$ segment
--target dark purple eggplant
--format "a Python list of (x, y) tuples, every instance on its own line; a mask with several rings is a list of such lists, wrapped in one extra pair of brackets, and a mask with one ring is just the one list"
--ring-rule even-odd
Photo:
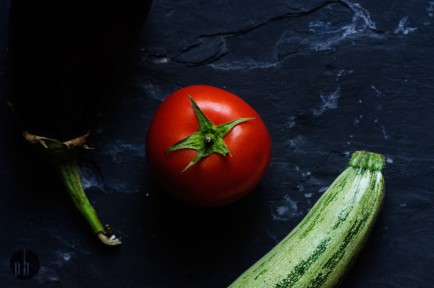
[(77, 156), (80, 150), (86, 146), (86, 139), (92, 129), (100, 103), (105, 102), (106, 88), (120, 59), (139, 32), (143, 24), (151, 5), (151, 0), (104, 1), (100, 0), (12, 0), (9, 18), (9, 47), (11, 83), (11, 96), (9, 100), (24, 138), (32, 146), (40, 144), (41, 148), (54, 165), (77, 207), (87, 220), (93, 230), (106, 245), (119, 245), (121, 242), (111, 234), (111, 229), (103, 226), (88, 200), (82, 187), (77, 167)]

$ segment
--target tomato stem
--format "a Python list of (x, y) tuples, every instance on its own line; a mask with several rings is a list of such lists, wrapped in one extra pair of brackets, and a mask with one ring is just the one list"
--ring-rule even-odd
[(215, 135), (212, 134), (212, 133), (208, 133), (204, 135), (204, 141), (207, 146), (211, 146), (215, 141)]
[(202, 159), (207, 157), (213, 153), (217, 153), (224, 156), (227, 156), (231, 154), (226, 145), (223, 139), (235, 126), (247, 121), (255, 119), (253, 118), (241, 118), (218, 125), (213, 124), (202, 111), (192, 97), (188, 95), (198, 122), (199, 131), (193, 133), (173, 145), (165, 151), (168, 152), (184, 149), (192, 149), (197, 151), (197, 156), (180, 172), (183, 172), (187, 170)]

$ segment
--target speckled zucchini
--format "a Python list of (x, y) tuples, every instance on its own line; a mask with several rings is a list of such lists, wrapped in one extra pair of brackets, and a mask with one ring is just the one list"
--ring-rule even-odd
[(232, 283), (229, 287), (257, 288), (264, 287), (268, 288), (297, 287), (301, 288), (324, 287), (337, 287), (366, 241), (380, 210), (384, 196), (384, 177), (382, 172), (385, 165), (384, 157), (379, 154), (363, 151), (358, 151), (352, 154), (348, 167), (342, 172), (317, 202), (306, 216), (295, 228), (292, 232), (288, 235), (269, 252)]

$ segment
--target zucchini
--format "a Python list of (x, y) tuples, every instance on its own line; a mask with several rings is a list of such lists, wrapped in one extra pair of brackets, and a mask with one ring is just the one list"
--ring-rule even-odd
[(302, 288), (315, 287), (334, 287), (338, 286), (366, 241), (380, 210), (384, 196), (384, 179), (383, 172), (385, 161), (382, 155), (364, 151), (357, 151), (352, 154), (348, 166), (337, 178), (320, 198), (302, 221), (280, 242), (270, 251), (234, 281), (228, 288), (243, 287), (248, 288), (273, 287), (277, 288), (288, 287), (298, 287)]

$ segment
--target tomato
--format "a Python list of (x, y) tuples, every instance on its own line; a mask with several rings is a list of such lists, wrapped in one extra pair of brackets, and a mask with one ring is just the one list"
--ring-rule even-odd
[(205, 207), (220, 206), (231, 203), (248, 195), (260, 182), (268, 167), (271, 157), (271, 139), (267, 128), (260, 116), (252, 107), (239, 97), (227, 91), (212, 86), (202, 85), (193, 85), (178, 90), (166, 98), (157, 109), (149, 127), (146, 140), (146, 156), (152, 173), (161, 187), (176, 198), (188, 204)]

